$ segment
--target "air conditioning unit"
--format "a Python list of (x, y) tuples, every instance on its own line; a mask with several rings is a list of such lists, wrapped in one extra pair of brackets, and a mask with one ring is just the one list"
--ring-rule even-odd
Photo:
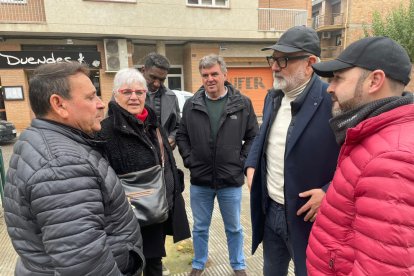
[(320, 38), (325, 39), (330, 39), (331, 37), (331, 33), (329, 32), (322, 32), (322, 37)]
[(124, 68), (128, 68), (128, 62), (127, 39), (104, 39), (104, 45), (106, 65), (106, 72), (116, 72)]

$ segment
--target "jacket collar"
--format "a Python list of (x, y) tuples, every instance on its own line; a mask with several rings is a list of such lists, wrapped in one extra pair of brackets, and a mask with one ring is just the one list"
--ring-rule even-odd
[(145, 105), (145, 107), (148, 111), (148, 115), (145, 122), (140, 121), (133, 115), (123, 108), (117, 103), (115, 101), (111, 101), (108, 106), (109, 106), (108, 114), (112, 121), (114, 129), (121, 132), (135, 135), (138, 133), (135, 129), (136, 127), (143, 128), (147, 126), (158, 126), (157, 119), (155, 113), (149, 106)]
[[(224, 85), (226, 86), (228, 90), (227, 94), (228, 96), (226, 104), (225, 109), (227, 113), (233, 113), (246, 107), (241, 94), (240, 91), (235, 88), (230, 83), (226, 81)], [(204, 86), (201, 86), (199, 89), (190, 100), (191, 100), (192, 106), (195, 109), (197, 109), (206, 111), (205, 98), (206, 97), (205, 92)]]
[(36, 118), (31, 121), (31, 126), (38, 129), (42, 129), (54, 131), (63, 135), (81, 144), (92, 146), (99, 146), (101, 143), (101, 141), (95, 139), (94, 135), (90, 135), (80, 130), (64, 124), (55, 121), (42, 118)]
[(289, 154), (307, 126), (321, 105), (324, 99), (324, 95), (321, 93), (326, 93), (326, 88), (323, 87), (324, 81), (323, 83), (315, 73), (300, 97), (299, 96), (296, 103), (292, 103), (292, 112), (293, 116), (298, 117), (295, 122), (291, 135), (287, 142), (286, 147), (286, 156), (290, 155)]
[(347, 130), (346, 139), (345, 143), (348, 144), (353, 143), (357, 143), (362, 140), (366, 137), (387, 127), (391, 125), (396, 125), (414, 120), (414, 104), (409, 104), (398, 107), (374, 117), (365, 120), (360, 123), (355, 127)]
[[(306, 98), (309, 93), (310, 88), (312, 87), (315, 81), (318, 77), (315, 73), (313, 75), (306, 86), (302, 93), (299, 94), (296, 99), (291, 102), (292, 114), (292, 115), (296, 115), (297, 114), (304, 103)], [(269, 90), (270, 95), (274, 98), (277, 97), (284, 97), (285, 94), (284, 94), (282, 90), (273, 88)], [(310, 96), (315, 98), (315, 94)], [(317, 95), (316, 98), (320, 98)]]

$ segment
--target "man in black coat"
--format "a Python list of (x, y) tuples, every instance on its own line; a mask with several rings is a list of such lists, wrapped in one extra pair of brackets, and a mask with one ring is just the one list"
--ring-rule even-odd
[(262, 123), (259, 134), (255, 139), (245, 165), (248, 184), (251, 189), (251, 214), (253, 235), (252, 246), (252, 254), (263, 241), (264, 261), (264, 276), (287, 276), (289, 261), (293, 259), (296, 275), (306, 276), (306, 247), (311, 227), (334, 172), (339, 148), (329, 125), (332, 103), (330, 97), (326, 92), (327, 84), (321, 81), (313, 72), (311, 65), (317, 62), (320, 52), (319, 39), (315, 31), (310, 28), (299, 26), (287, 30), (281, 37), (276, 44), (262, 50), (273, 50), (273, 55), (266, 57), (274, 74), (274, 88), (269, 91), (265, 99)]
[(174, 149), (176, 145), (176, 134), (179, 126), (180, 118), (180, 111), (177, 97), (174, 92), (169, 89), (164, 85), (170, 66), (168, 59), (162, 55), (157, 53), (149, 53), (144, 59), (144, 65), (141, 70), (142, 73), (146, 80), (148, 89), (146, 100), (146, 104), (154, 110), (162, 126), (167, 134), (171, 148)]
[(225, 228), (229, 252), (230, 263), (236, 275), (246, 275), (245, 270), (246, 265), (243, 250), (243, 232), (240, 223), (240, 217), (242, 186), (244, 182), (243, 166), (252, 142), (258, 130), (257, 120), (250, 99), (242, 94), (226, 81), (227, 77), (227, 69), (224, 60), (216, 55), (210, 55), (202, 58), (199, 65), (199, 70), (204, 84), (195, 95), (185, 103), (180, 127), (177, 133), (177, 143), (185, 166), (191, 170), (191, 184), (190, 191), (191, 205), (194, 221), (193, 234), (194, 258), (192, 264), (191, 276), (198, 276), (202, 274), (208, 257), (208, 238), (215, 197), (218, 201)]

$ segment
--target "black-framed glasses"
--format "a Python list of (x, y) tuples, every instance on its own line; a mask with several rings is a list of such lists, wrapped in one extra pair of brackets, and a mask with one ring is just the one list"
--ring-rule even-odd
[(310, 57), (310, 55), (302, 55), (298, 56), (284, 56), (280, 57), (268, 56), (266, 58), (268, 63), (271, 68), (275, 62), (276, 62), (279, 68), (286, 68), (289, 60), (295, 60), (302, 59)]

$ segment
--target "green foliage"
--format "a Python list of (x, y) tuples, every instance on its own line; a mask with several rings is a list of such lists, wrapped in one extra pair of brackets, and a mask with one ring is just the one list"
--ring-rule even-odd
[[(382, 16), (377, 10), (373, 14), (373, 19), (371, 29), (372, 35), (377, 36), (387, 36), (393, 39), (403, 46), (407, 51), (412, 62), (414, 59), (414, 0), (410, 0), (409, 6), (405, 7), (401, 4), (398, 8), (394, 9), (387, 15)], [(364, 34), (369, 37), (369, 31), (366, 25), (363, 26)]]

